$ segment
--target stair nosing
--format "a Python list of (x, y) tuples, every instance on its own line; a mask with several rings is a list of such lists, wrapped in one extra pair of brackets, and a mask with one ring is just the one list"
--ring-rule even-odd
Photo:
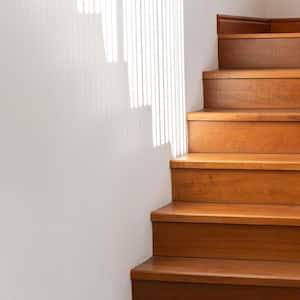
[[(216, 203), (186, 202), (182, 201), (175, 201), (151, 213), (151, 221), (154, 223), (180, 223), (203, 224), (221, 224), (244, 225), (280, 226), (300, 227), (300, 206), (294, 205), (284, 205), (262, 204), (240, 204), (228, 203), (224, 204)], [(268, 209), (266, 208), (278, 209), (279, 213), (262, 214), (258, 209), (255, 214), (253, 208)], [(227, 207), (230, 212), (221, 212), (216, 209), (211, 209), (210, 213), (207, 213), (207, 207), (219, 207)], [(252, 213), (238, 213), (233, 210), (237, 208), (249, 209), (252, 209)], [(289, 209), (295, 211), (295, 209), (299, 210), (299, 215), (293, 214), (295, 215), (289, 217), (285, 215)], [(187, 205), (191, 207), (189, 209), (200, 210), (196, 212), (187, 212), (186, 210)], [(185, 207), (181, 213), (180, 211), (180, 206)], [(205, 211), (201, 213), (200, 209)]]
[(300, 109), (256, 109), (258, 110), (250, 109), (246, 110), (232, 109), (225, 109), (227, 110), (218, 109), (210, 110), (204, 109), (204, 110), (193, 112), (187, 112), (187, 121), (212, 121), (245, 122), (300, 122)]
[[(184, 156), (174, 159), (170, 161), (170, 169), (200, 169), (243, 170), (266, 170), (289, 171), (300, 171), (300, 154), (280, 154), (250, 155), (252, 154), (245, 155), (231, 153), (190, 153)], [(222, 159), (216, 158), (220, 155), (222, 155)], [(257, 159), (248, 159), (252, 157), (257, 157)], [(274, 158), (271, 160), (265, 158), (272, 157)], [(283, 160), (283, 158), (290, 158), (287, 160)], [(235, 157), (239, 157), (239, 159), (233, 158)]]
[(300, 68), (291, 69), (293, 68), (285, 69), (281, 69), (275, 68), (277, 69), (247, 69), (249, 70), (243, 69), (224, 69), (204, 71), (203, 74), (203, 80), (215, 80), (244, 79), (300, 79)]
[(243, 33), (245, 34), (238, 33), (234, 34), (218, 34), (218, 38), (221, 40), (226, 40), (245, 39), (295, 39), (300, 38), (300, 33)]
[[(300, 287), (300, 272), (293, 277), (291, 274), (285, 275), (281, 272), (272, 275), (255, 272), (227, 271), (231, 269), (233, 264), (242, 265), (247, 264), (255, 266), (258, 265), (264, 266), (271, 265), (274, 270), (274, 265), (279, 268), (290, 267), (297, 269), (300, 269), (300, 264), (295, 262), (263, 261), (259, 261), (255, 260), (251, 261), (247, 260), (196, 258), (168, 257), (153, 257), (150, 259), (131, 271), (131, 279), (137, 281), (149, 281), (187, 283), (234, 285), (261, 286), (286, 287)], [(215, 271), (207, 270), (200, 270), (202, 264), (206, 264), (217, 264), (219, 267), (214, 267)], [(155, 270), (155, 264), (158, 265), (157, 261), (162, 261), (162, 267), (159, 272)], [(188, 262), (190, 269), (200, 266), (198, 271), (189, 271), (184, 264)], [(164, 265), (164, 261), (169, 263), (169, 265)], [(153, 268), (151, 268), (151, 262), (153, 262)]]

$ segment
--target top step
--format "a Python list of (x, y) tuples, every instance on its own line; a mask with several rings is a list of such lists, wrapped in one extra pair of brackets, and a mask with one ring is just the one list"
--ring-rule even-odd
[(300, 32), (300, 18), (285, 18), (275, 19), (259, 18), (247, 17), (224, 15), (217, 15), (218, 34), (236, 34), (259, 33), (294, 33)]
[(219, 68), (224, 69), (278, 68), (300, 68), (300, 55), (297, 55), (300, 48), (300, 19), (258, 19), (238, 17), (218, 16), (219, 53)]

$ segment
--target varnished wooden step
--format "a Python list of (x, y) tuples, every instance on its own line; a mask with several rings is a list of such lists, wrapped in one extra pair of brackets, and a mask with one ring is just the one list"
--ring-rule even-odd
[(292, 261), (300, 261), (300, 206), (258, 205), (250, 205), (206, 203), (192, 203), (174, 202), (174, 203), (153, 213), (152, 215), (153, 229), (153, 243), (154, 255), (163, 256), (197, 257), (263, 260)]
[(288, 154), (247, 154), (239, 153), (241, 154), (227, 153), (194, 153), (179, 157), (170, 161), (170, 165), (172, 169), (184, 169), (188, 168), (203, 169), (229, 169), (252, 170), (273, 170), (282, 171), (286, 170), (293, 171), (300, 171), (300, 154), (296, 154), (292, 155)]
[(300, 68), (300, 55), (298, 55), (300, 47), (300, 33), (260, 33), (258, 34), (232, 34), (226, 35), (223, 34), (219, 35), (219, 67), (222, 69), (262, 68)]
[(300, 38), (300, 33), (275, 33), (267, 32), (263, 32), (261, 33), (252, 33), (232, 34), (219, 34), (218, 36), (220, 40), (230, 40), (239, 39), (237, 40), (244, 39), (293, 39)]
[(300, 108), (300, 69), (275, 69), (271, 70), (220, 70), (204, 72), (203, 76), (204, 94), (205, 108), (226, 109), (238, 109), (269, 108), (273, 109), (280, 108)]
[(214, 153), (218, 152), (221, 153), (300, 153), (300, 110), (206, 110), (192, 113), (188, 113), (189, 141), (189, 153), (195, 153), (199, 152)]
[(238, 109), (234, 110), (224, 109), (207, 109), (197, 112), (189, 112), (187, 115), (187, 121), (220, 121), (249, 122), (300, 122), (300, 109), (246, 109)]
[(151, 218), (152, 222), (183, 223), (193, 223), (234, 224), (257, 225), (269, 225), (292, 226), (300, 226), (300, 206), (290, 205), (267, 205), (257, 204), (253, 205), (249, 204), (219, 203), (206, 203), (184, 202), (172, 202), (172, 203), (162, 208), (155, 211), (151, 214)]
[(239, 285), (273, 286), (282, 287), (295, 287), (300, 288), (300, 263), (277, 262), (236, 260), (189, 258), (154, 257), (131, 271), (131, 276), (132, 280), (145, 281), (177, 282), (188, 283), (230, 284)]
[(300, 204), (300, 154), (291, 155), (273, 154), (224, 154), (189, 154), (185, 156), (171, 161), (172, 175), (173, 200), (178, 201), (192, 201), (226, 203), (230, 202), (237, 203), (280, 204)]
[(221, 299), (240, 300), (266, 299), (279, 300), (298, 300), (300, 296), (300, 265), (296, 263), (291, 263), (235, 260), (207, 259), (173, 258), (161, 257), (154, 257), (131, 272), (131, 276), (133, 281), (133, 298), (136, 300), (163, 300), (167, 299), (178, 300), (198, 300), (200, 296), (202, 299), (217, 300)]
[(246, 70), (244, 69), (236, 70), (232, 70), (216, 70), (203, 72), (203, 78), (206, 79), (300, 79), (300, 69), (250, 69)]

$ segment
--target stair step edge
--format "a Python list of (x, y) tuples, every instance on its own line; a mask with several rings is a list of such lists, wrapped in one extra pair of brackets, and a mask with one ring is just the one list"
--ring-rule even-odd
[(259, 225), (282, 226), (300, 226), (300, 206), (290, 205), (263, 205), (223, 203), (213, 203), (191, 202), (177, 201), (165, 206), (151, 213), (151, 218), (152, 222), (188, 223), (193, 223), (197, 224), (201, 223), (210, 224), (225, 224), (248, 225)]
[(300, 264), (291, 262), (260, 261), (215, 259), (195, 258), (163, 257), (153, 257), (143, 264), (137, 267), (131, 271), (131, 279), (137, 281), (153, 281), (168, 282), (220, 284), (235, 285), (265, 286), (284, 287), (295, 287), (300, 288)]
[(248, 33), (240, 34), (236, 33), (238, 34), (218, 34), (218, 38), (223, 40), (242, 39), (283, 39), (300, 38), (300, 33)]
[(237, 109), (233, 110), (217, 109), (212, 110), (207, 109), (199, 111), (187, 113), (187, 121), (225, 121), (248, 122), (300, 122), (300, 109), (251, 109), (245, 110)]
[(170, 169), (183, 169), (187, 168), (202, 169), (220, 169), (243, 170), (267, 170), (290, 171), (300, 171), (300, 154), (250, 154), (228, 153), (191, 153), (184, 156), (174, 159), (170, 161)]
[(300, 79), (300, 71), (299, 67), (294, 69), (226, 69), (212, 70), (203, 72), (203, 80), (234, 79)]

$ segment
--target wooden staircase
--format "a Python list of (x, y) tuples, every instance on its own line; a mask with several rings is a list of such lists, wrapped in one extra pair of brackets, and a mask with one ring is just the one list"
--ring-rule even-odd
[(219, 42), (219, 64), (220, 70), (205, 72), (203, 77), (205, 109), (199, 112), (188, 113), (189, 141), (189, 154), (171, 161), (173, 200), (171, 204), (152, 213), (151, 218), (153, 225), (153, 258), (132, 270), (131, 274), (134, 300), (218, 300), (222, 299), (233, 300), (300, 300), (300, 19), (264, 19), (224, 16), (217, 16)]

